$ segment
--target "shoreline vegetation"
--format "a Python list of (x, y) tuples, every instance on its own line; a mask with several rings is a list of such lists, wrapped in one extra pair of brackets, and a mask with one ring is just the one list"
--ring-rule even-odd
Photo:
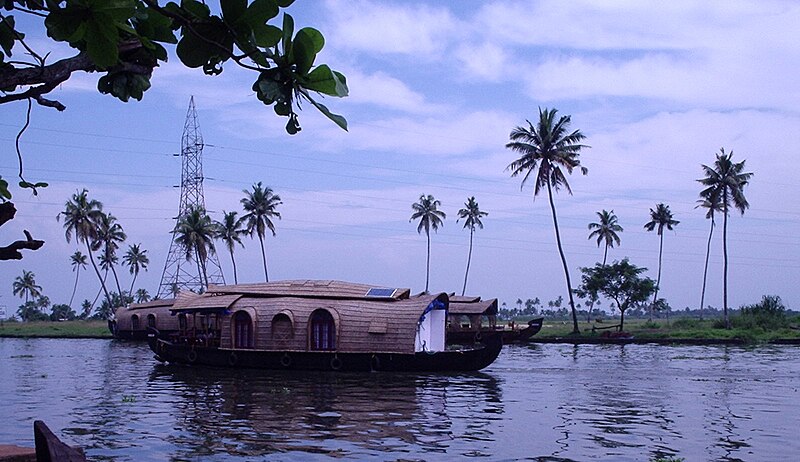
[[(686, 344), (706, 345), (715, 344), (747, 345), (760, 344), (800, 344), (800, 323), (792, 323), (783, 328), (769, 330), (758, 327), (735, 327), (731, 329), (717, 326), (720, 320), (714, 319), (703, 320), (686, 318), (650, 321), (642, 319), (626, 322), (624, 335), (611, 335), (612, 327), (618, 321), (612, 318), (603, 322), (579, 323), (581, 335), (572, 334), (572, 323), (561, 320), (545, 320), (541, 331), (530, 339), (531, 343), (613, 344), (639, 343)], [(0, 337), (11, 338), (75, 338), (113, 339), (105, 321), (91, 320), (92, 321), (76, 320), (59, 322), (47, 321), (25, 322), (4, 321), (0, 325)]]

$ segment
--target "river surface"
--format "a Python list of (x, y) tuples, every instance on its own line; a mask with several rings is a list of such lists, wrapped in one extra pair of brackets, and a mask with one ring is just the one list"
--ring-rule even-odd
[(164, 366), (154, 360), (146, 344), (104, 340), (0, 339), (0, 443), (33, 446), (33, 420), (42, 419), (64, 441), (84, 448), (89, 460), (152, 461), (365, 460), (415, 461), (426, 460), (650, 461), (659, 457), (681, 457), (689, 461), (795, 461), (800, 453), (800, 348), (791, 346), (746, 348), (718, 346), (594, 345), (535, 345), (505, 347), (497, 361), (481, 373), (459, 374), (315, 373), (284, 373)]

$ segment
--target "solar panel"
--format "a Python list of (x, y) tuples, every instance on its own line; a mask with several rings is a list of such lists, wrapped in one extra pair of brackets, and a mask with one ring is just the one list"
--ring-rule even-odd
[(370, 288), (365, 296), (369, 297), (390, 298), (394, 295), (396, 289), (390, 288)]

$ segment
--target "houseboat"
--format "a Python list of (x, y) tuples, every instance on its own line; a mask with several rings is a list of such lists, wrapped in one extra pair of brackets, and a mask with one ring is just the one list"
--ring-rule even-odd
[(169, 310), (179, 321), (179, 332), (165, 336), (158, 328), (151, 329), (150, 346), (159, 361), (184, 364), (246, 368), (351, 371), (475, 371), (485, 368), (497, 358), (502, 347), (502, 339), (459, 348), (446, 346), (446, 323), (449, 298), (446, 293), (411, 295), (409, 289), (379, 287), (331, 280), (293, 280), (267, 283), (212, 286), (202, 295), (176, 299)]
[[(166, 335), (177, 333), (180, 328), (178, 318), (171, 315), (170, 310), (176, 299), (162, 299), (120, 307), (116, 311), (113, 319), (108, 320), (108, 327), (114, 337), (119, 339), (134, 340), (146, 340), (148, 336), (148, 328), (155, 328)], [(184, 293), (183, 297), (195, 295), (191, 293)]]
[(482, 300), (481, 297), (461, 296), (451, 295), (448, 313), (447, 344), (467, 344), (484, 342), (488, 338), (501, 335), (503, 344), (517, 343), (526, 341), (541, 330), (544, 318), (536, 318), (528, 321), (527, 325), (521, 326), (514, 323), (497, 326), (498, 300), (494, 299)]

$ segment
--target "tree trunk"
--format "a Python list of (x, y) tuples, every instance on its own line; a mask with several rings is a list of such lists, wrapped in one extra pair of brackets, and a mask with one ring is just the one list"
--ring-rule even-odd
[(711, 219), (711, 224), (709, 236), (707, 243), (707, 252), (705, 260), (704, 270), (703, 277), (703, 282), (701, 294), (700, 309), (700, 319), (702, 320), (703, 318), (704, 300), (706, 288), (708, 267), (710, 255), (711, 245), (715, 223), (714, 222), (713, 215)]
[(604, 256), (602, 266), (604, 267), (606, 266), (607, 258), (608, 246), (609, 248), (608, 243), (606, 243), (604, 252)]
[(76, 266), (76, 277), (72, 293), (69, 304), (71, 308), (74, 300), (74, 297), (76, 293), (78, 282), (78, 278), (80, 269), (80, 265)]
[(90, 244), (87, 237), (83, 239), (87, 247), (88, 254), (93, 267), (95, 271), (97, 276), (101, 283), (101, 288), (106, 297), (110, 308), (113, 310), (112, 301), (107, 289), (105, 285), (105, 280), (100, 274), (99, 270), (94, 260), (93, 255)]
[(471, 261), (471, 255), (473, 247), (473, 239), (474, 229), (470, 229), (470, 243), (469, 247), (468, 258), (465, 274), (464, 285), (462, 291), (462, 296), (466, 295), (465, 294), (467, 282), (468, 275)]
[(263, 264), (265, 275), (265, 282), (269, 282), (268, 274), (266, 257), (264, 245), (263, 240), (263, 236), (260, 234), (258, 234), (262, 255)]
[(120, 298), (122, 298), (123, 295), (117, 274), (115, 268), (115, 266), (112, 262), (110, 265), (111, 266), (112, 274), (113, 274)]
[(133, 297), (133, 290), (136, 278), (137, 278), (138, 274), (138, 270), (136, 270), (133, 277), (128, 294), (132, 299)]
[(559, 229), (557, 220), (556, 211), (553, 198), (552, 189), (549, 179), (548, 178), (547, 185), (548, 195), (553, 218), (554, 226), (558, 249), (561, 259), (565, 275), (568, 292), (569, 302), (571, 307), (573, 323), (573, 334), (579, 334), (580, 332), (578, 325), (577, 314), (574, 302), (574, 298), (572, 293), (570, 277), (567, 262), (562, 247)]
[(656, 286), (654, 293), (653, 301), (650, 307), (649, 314), (649, 321), (652, 321), (653, 317), (654, 307), (658, 296), (658, 292), (660, 283), (662, 264), (663, 240), (663, 231), (660, 235), (660, 241), (658, 263), (658, 268)]
[(230, 249), (230, 251), (232, 262), (234, 274), (234, 280), (235, 284), (238, 284), (237, 270), (235, 262), (234, 253), (232, 249)]
[(727, 244), (727, 232), (728, 212), (727, 201), (725, 201), (724, 208), (723, 233), (723, 296), (724, 318), (726, 329), (730, 329), (731, 327), (728, 310), (728, 294), (727, 285), (728, 267)]
[(430, 235), (428, 230), (426, 230), (427, 242), (427, 249), (426, 272), (426, 278), (425, 293), (428, 293), (429, 289), (429, 284), (430, 262)]

